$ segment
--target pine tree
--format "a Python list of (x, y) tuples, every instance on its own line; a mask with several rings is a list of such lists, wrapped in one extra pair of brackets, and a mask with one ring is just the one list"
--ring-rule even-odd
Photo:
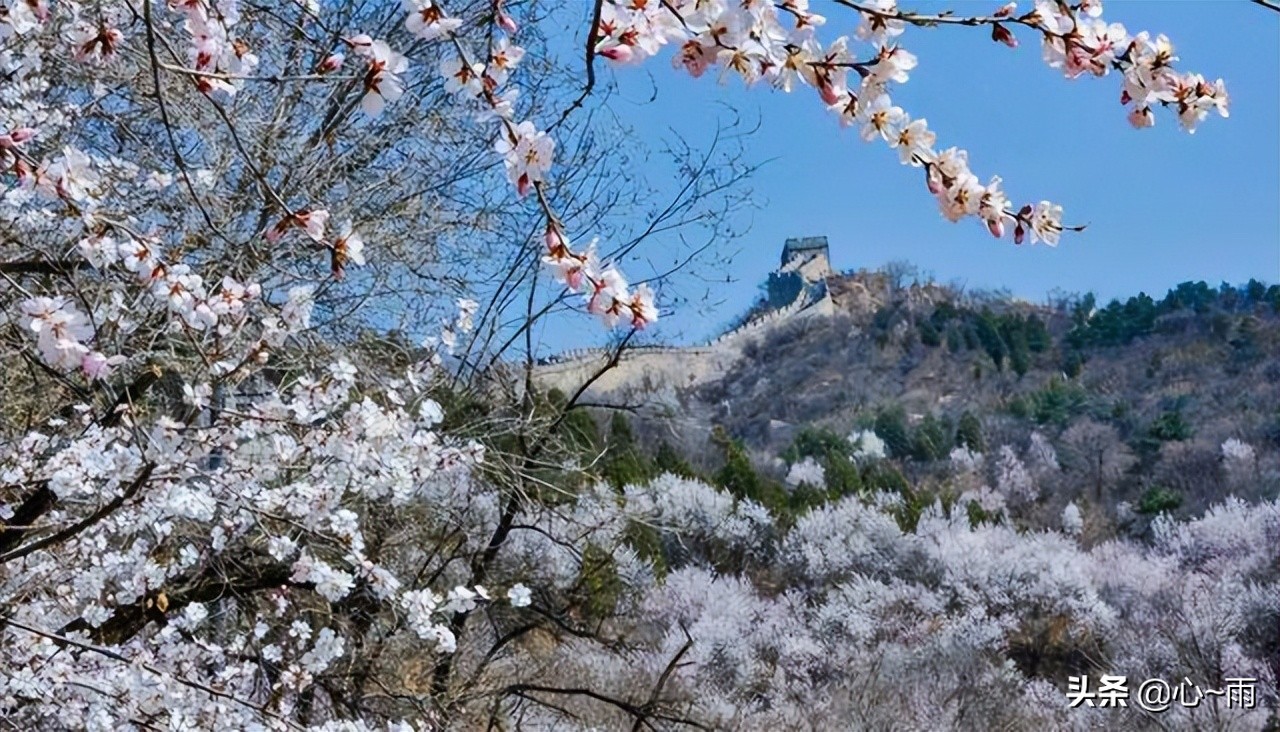
[(956, 444), (978, 453), (986, 453), (986, 444), (983, 434), (981, 422), (978, 417), (969, 411), (965, 411), (961, 416), (958, 423), (955, 440)]
[(912, 441), (907, 428), (905, 414), (901, 407), (891, 407), (880, 410), (876, 417), (874, 425), (874, 431), (887, 445), (892, 457), (906, 457), (911, 453)]

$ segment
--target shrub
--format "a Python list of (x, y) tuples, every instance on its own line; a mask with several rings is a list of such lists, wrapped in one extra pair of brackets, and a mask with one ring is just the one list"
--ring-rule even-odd
[(1183, 499), (1181, 492), (1159, 486), (1152, 486), (1145, 491), (1141, 498), (1137, 507), (1137, 512), (1148, 515), (1154, 515), (1174, 510), (1181, 506)]

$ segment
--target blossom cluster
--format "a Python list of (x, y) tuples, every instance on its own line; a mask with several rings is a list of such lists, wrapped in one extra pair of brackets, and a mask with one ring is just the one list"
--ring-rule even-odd
[[(488, 602), (519, 608), (531, 604), (531, 590), (520, 582), (508, 585), (502, 598), (482, 586), (455, 585), (441, 593), (373, 558), (366, 535), (379, 513), (360, 506), (383, 505), (399, 510), (431, 499), (443, 486), (466, 481), (485, 456), (480, 444), (449, 441), (435, 430), (441, 410), (413, 377), (389, 380), (376, 403), (357, 381), (358, 369), (341, 359), (321, 374), (299, 378), (289, 390), (241, 396), (230, 407), (237, 418), (203, 427), (166, 418), (111, 428), (100, 426), (86, 410), (72, 426), (59, 419), (27, 437), (22, 448), (0, 457), (0, 474), (7, 485), (47, 485), (61, 503), (43, 518), (56, 525), (74, 520), (78, 504), (130, 493), (129, 483), (146, 484), (136, 498), (53, 547), (22, 546), (22, 570), (9, 576), (1, 594), (12, 611), (4, 633), (8, 647), (23, 649), (0, 657), (0, 702), (39, 729), (67, 711), (109, 719), (166, 714), (175, 725), (187, 714), (189, 726), (247, 728), (259, 723), (259, 706), (271, 696), (275, 708), (287, 714), (335, 661), (354, 648), (349, 629), (306, 613), (311, 595), (335, 606), (357, 594), (372, 598), (371, 611), (404, 616), (405, 628), (447, 654), (457, 648), (447, 619)], [(184, 589), (199, 578), (216, 576), (230, 586), (266, 582), (266, 597), (230, 593), (254, 621), (227, 631), (208, 621), (216, 604), (193, 601)], [(114, 655), (64, 653), (46, 634), (59, 630), (77, 643), (109, 637)], [(114, 636), (135, 604), (165, 616), (167, 622), (150, 628), (146, 619), (122, 636)], [(205, 404), (208, 387), (187, 385), (192, 403)], [(0, 517), (10, 519), (19, 506), (3, 502)], [(27, 703), (36, 697), (53, 700), (49, 705)], [(219, 696), (201, 690), (215, 682)], [(239, 700), (229, 709), (220, 699)]]
[(1145, 31), (1131, 36), (1122, 24), (1103, 21), (1101, 1), (1086, 4), (1083, 18), (1079, 18), (1066, 6), (1047, 0), (1038, 0), (1033, 11), (1021, 19), (1039, 28), (1043, 34), (1043, 58), (1048, 65), (1062, 70), (1067, 79), (1084, 75), (1103, 76), (1118, 68), (1124, 76), (1121, 103), (1130, 107), (1128, 120), (1136, 129), (1156, 124), (1152, 105), (1169, 106), (1176, 110), (1180, 125), (1191, 134), (1212, 110), (1227, 118), (1229, 98), (1222, 79), (1210, 83), (1199, 73), (1179, 73), (1172, 66), (1178, 59), (1167, 36), (1159, 35), (1154, 39)]
[[(246, 43), (233, 37), (231, 30), (239, 22), (240, 13), (237, 0), (216, 0), (216, 2), (170, 2), (169, 4), (185, 16), (182, 26), (191, 38), (187, 52), (196, 87), (202, 93), (227, 98), (234, 96), (243, 82), (242, 77), (252, 73), (260, 61)], [(103, 29), (100, 33), (110, 33)]]
[(37, 348), (45, 362), (54, 368), (65, 371), (82, 370), (89, 379), (104, 379), (116, 365), (123, 362), (124, 358), (118, 355), (109, 357), (98, 351), (91, 351), (87, 344), (94, 335), (93, 327), (86, 316), (69, 299), (62, 297), (52, 298), (40, 296), (26, 300), (21, 305), (25, 327), (35, 334), (37, 341)]
[[(520, 198), (535, 192), (546, 215), (545, 252), (542, 260), (556, 279), (572, 292), (583, 293), (587, 310), (610, 328), (622, 324), (641, 329), (657, 320), (658, 314), (651, 288), (643, 283), (632, 290), (616, 264), (600, 262), (594, 241), (585, 250), (575, 251), (551, 208), (545, 189), (554, 160), (555, 142), (545, 130), (540, 130), (532, 120), (516, 121), (515, 101), (517, 89), (503, 89), (523, 58), (526, 51), (502, 34), (486, 45), (481, 62), (456, 33), (462, 23), (446, 14), (437, 0), (406, 0), (407, 29), (425, 41), (445, 37), (455, 44), (458, 54), (442, 62), (440, 70), (448, 91), (481, 108), (480, 121), (494, 120), (500, 128), (494, 150), (502, 157), (507, 175)], [(518, 30), (513, 18), (498, 10), (498, 29), (509, 36)]]
[[(504, 87), (525, 55), (525, 50), (510, 39), (519, 28), (498, 2), (494, 7), (495, 37), (486, 39), (479, 53), (462, 34), (463, 19), (450, 15), (439, 0), (402, 0), (406, 30), (421, 41), (450, 44), (457, 50), (439, 65), (446, 89), (465, 103), (478, 105), (480, 122), (495, 121), (499, 127), (495, 149), (518, 196), (523, 197), (535, 192), (547, 218), (547, 249), (543, 258), (556, 279), (571, 291), (584, 294), (587, 311), (598, 316), (608, 328), (622, 323), (641, 329), (658, 318), (653, 291), (644, 283), (632, 290), (615, 264), (601, 264), (592, 246), (581, 252), (572, 249), (544, 191), (555, 156), (555, 141), (531, 120), (517, 121), (515, 107), (517, 89)], [(376, 117), (403, 96), (410, 61), (386, 42), (362, 33), (343, 38), (343, 44), (364, 61), (360, 108), (367, 116)], [(267, 232), (268, 240), (277, 241), (292, 229), (303, 229), (314, 242), (322, 243), (328, 212), (323, 210), (303, 210), (286, 215)], [(345, 261), (360, 263), (358, 240), (339, 238), (331, 248), (334, 276), (341, 277)], [(326, 57), (316, 68), (319, 73), (330, 73), (342, 67), (346, 56), (337, 52)]]
[[(180, 327), (229, 335), (245, 324), (248, 305), (260, 296), (260, 286), (255, 283), (243, 283), (225, 275), (216, 290), (208, 287), (203, 277), (184, 264), (171, 264), (163, 261), (161, 244), (153, 238), (130, 233), (120, 242), (108, 233), (99, 233), (82, 238), (77, 249), (90, 264), (102, 271), (117, 265), (135, 278), (153, 301), (161, 305)], [(69, 298), (37, 296), (22, 301), (19, 305), (25, 327), (35, 335), (38, 350), (46, 364), (63, 371), (81, 370), (91, 380), (106, 378), (125, 358), (119, 355), (107, 356), (85, 345), (95, 337), (95, 324)], [(278, 346), (286, 333), (273, 318), (261, 321), (267, 340)], [(104, 312), (120, 325), (129, 326), (122, 313)]]
[[(956, 18), (928, 17), (899, 11), (895, 0), (843, 3), (857, 9), (861, 20), (852, 39), (843, 35), (826, 44), (816, 34), (828, 19), (810, 10), (808, 0), (733, 3), (686, 0), (658, 3), (612, 0), (602, 7), (595, 53), (616, 63), (636, 63), (656, 55), (664, 45), (677, 46), (673, 63), (695, 77), (719, 66), (721, 81), (733, 74), (750, 86), (760, 81), (785, 92), (808, 85), (844, 125), (859, 125), (863, 140), (882, 140), (897, 151), (903, 164), (924, 168), (928, 190), (936, 197), (943, 216), (952, 222), (971, 217), (979, 219), (993, 236), (1002, 239), (1011, 228), (1015, 244), (1029, 239), (1056, 246), (1063, 228), (1061, 206), (1047, 201), (1012, 208), (997, 175), (984, 185), (969, 168), (967, 152), (955, 147), (935, 152), (936, 135), (923, 118), (915, 119), (890, 99), (891, 84), (906, 82), (918, 59), (898, 43), (908, 24), (927, 25)], [(1101, 2), (1083, 3), (1076, 9), (1052, 0), (1037, 0), (1033, 11), (1016, 17), (1016, 4), (1008, 3), (989, 18), (995, 40), (1015, 47), (1018, 41), (1003, 23), (1018, 23), (1043, 33), (1045, 60), (1073, 78), (1087, 72), (1100, 77), (1114, 66), (1124, 69), (1124, 102), (1134, 104), (1130, 119), (1139, 127), (1155, 122), (1149, 106), (1158, 103), (1176, 106), (1182, 126), (1191, 131), (1213, 109), (1226, 116), (1227, 96), (1221, 81), (1210, 84), (1197, 74), (1179, 75), (1171, 69), (1172, 49), (1162, 35), (1153, 42), (1146, 33), (1130, 38), (1121, 26), (1101, 21)], [(870, 47), (863, 59), (854, 54), (855, 39)]]

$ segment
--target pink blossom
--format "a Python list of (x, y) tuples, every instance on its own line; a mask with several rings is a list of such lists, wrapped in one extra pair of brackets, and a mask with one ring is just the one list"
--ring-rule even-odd
[(653, 293), (647, 284), (641, 283), (633, 293), (628, 304), (631, 315), (631, 326), (641, 329), (657, 320), (658, 312), (654, 302), (654, 297)]
[(74, 40), (75, 46), (74, 56), (77, 61), (102, 65), (109, 63), (115, 58), (117, 50), (123, 40), (123, 34), (119, 29), (100, 25), (102, 26), (88, 28), (77, 34)]
[(373, 41), (368, 47), (367, 53), (369, 60), (363, 82), (365, 93), (361, 101), (361, 109), (367, 116), (374, 117), (381, 115), (387, 103), (393, 103), (401, 97), (404, 89), (403, 82), (399, 75), (408, 70), (408, 62), (406, 58), (393, 50), (383, 41)]
[(543, 181), (551, 165), (554, 152), (554, 140), (545, 133), (536, 129), (532, 122), (524, 121), (498, 139), (495, 147), (498, 153), (503, 156), (508, 176), (521, 196), (526, 195), (532, 185)]
[(455, 30), (462, 24), (460, 19), (447, 17), (441, 5), (432, 0), (405, 0), (403, 4), (405, 9), (409, 14), (405, 24), (408, 31), (424, 41), (430, 41)]
[(88, 379), (93, 380), (105, 379), (113, 372), (114, 368), (126, 360), (124, 356), (118, 355), (108, 357), (97, 351), (91, 351), (84, 356), (81, 366), (83, 372)]
[(340, 53), (329, 54), (317, 67), (316, 72), (322, 74), (331, 73), (340, 69), (345, 61), (345, 56)]

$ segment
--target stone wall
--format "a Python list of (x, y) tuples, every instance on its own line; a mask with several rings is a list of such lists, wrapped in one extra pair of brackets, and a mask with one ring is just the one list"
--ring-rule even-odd
[[(685, 347), (657, 346), (633, 346), (627, 348), (615, 366), (600, 376), (589, 388), (590, 392), (600, 394), (626, 389), (634, 389), (650, 393), (692, 387), (721, 378), (742, 356), (742, 350), (751, 337), (795, 316), (831, 316), (837, 307), (827, 282), (832, 274), (823, 236), (822, 247), (801, 249), (783, 263), (778, 271), (770, 274), (767, 287), (770, 310), (704, 344)], [(534, 379), (544, 388), (573, 392), (606, 365), (613, 351), (609, 348), (597, 347), (567, 351), (535, 366)], [(788, 245), (807, 244), (807, 240), (788, 240)]]

